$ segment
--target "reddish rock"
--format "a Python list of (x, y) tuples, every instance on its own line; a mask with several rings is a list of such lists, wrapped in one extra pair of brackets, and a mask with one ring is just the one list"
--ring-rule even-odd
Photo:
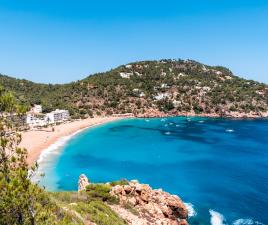
[(179, 225), (189, 225), (187, 221), (184, 219), (183, 219), (179, 221)]
[[(188, 213), (187, 209), (180, 198), (176, 195), (172, 195), (159, 189), (154, 191), (149, 185), (144, 184), (140, 184), (136, 181), (130, 181), (128, 185), (117, 185), (112, 188), (110, 194), (117, 197), (119, 199), (121, 207), (112, 207), (120, 216), (131, 224), (142, 224), (155, 225), (159, 224), (168, 225), (188, 225), (187, 221), (186, 221)], [(138, 212), (139, 217), (130, 214), (133, 214), (126, 209), (122, 210), (122, 209), (126, 203), (130, 204), (136, 212)]]
[(132, 192), (132, 188), (128, 185), (124, 186), (124, 189), (126, 194), (130, 194)]

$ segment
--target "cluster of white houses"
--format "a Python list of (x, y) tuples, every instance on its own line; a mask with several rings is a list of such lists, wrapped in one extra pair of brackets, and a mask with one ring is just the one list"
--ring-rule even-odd
[(43, 114), (42, 113), (42, 106), (40, 105), (34, 105), (34, 107), (27, 113), (26, 122), (30, 127), (39, 127), (46, 126), (50, 124), (60, 123), (66, 121), (68, 121), (70, 118), (69, 112), (68, 110), (64, 110), (56, 109), (56, 110), (49, 113)]

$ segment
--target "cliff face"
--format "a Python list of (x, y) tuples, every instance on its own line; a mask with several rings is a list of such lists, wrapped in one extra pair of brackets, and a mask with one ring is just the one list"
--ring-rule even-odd
[[(188, 213), (186, 207), (178, 196), (170, 194), (161, 190), (153, 190), (150, 186), (145, 184), (141, 184), (136, 181), (130, 181), (128, 185), (117, 185), (113, 187), (110, 193), (118, 198), (119, 198), (120, 204), (118, 205), (112, 205), (111, 208), (130, 224), (149, 225), (184, 225), (188, 224), (186, 220), (188, 216)], [(127, 209), (132, 207), (132, 212)]]
[[(137, 181), (134, 180), (129, 182), (127, 181), (104, 184), (104, 186), (108, 191), (103, 199), (103, 202), (128, 224), (133, 225), (187, 225), (188, 212), (186, 207), (182, 201), (178, 196), (169, 194), (160, 189), (154, 191), (148, 184), (141, 184)], [(88, 180), (85, 175), (81, 175), (78, 183), (80, 193), (85, 190), (89, 195), (100, 196), (96, 191), (97, 189), (101, 190), (103, 196), (104, 188), (99, 189), (101, 184), (97, 184), (97, 186), (88, 183)], [(114, 201), (107, 201), (110, 197)], [(95, 193), (91, 193), (93, 189)]]

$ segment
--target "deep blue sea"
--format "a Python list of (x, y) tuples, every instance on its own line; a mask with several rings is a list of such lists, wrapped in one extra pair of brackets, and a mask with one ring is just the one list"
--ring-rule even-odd
[(161, 119), (127, 119), (87, 129), (71, 137), (67, 137), (52, 146), (40, 157), (40, 171), (45, 173), (45, 177), (41, 180), (41, 184), (45, 185), (48, 190), (77, 190), (78, 177), (82, 173), (86, 174), (92, 182), (106, 182), (125, 178), (129, 180), (136, 179), (143, 183), (148, 183), (154, 188), (162, 188), (166, 191), (180, 196), (190, 209), (190, 225), (219, 225), (223, 224), (238, 225), (268, 224), (268, 120), (236, 120), (226, 119), (173, 117)]

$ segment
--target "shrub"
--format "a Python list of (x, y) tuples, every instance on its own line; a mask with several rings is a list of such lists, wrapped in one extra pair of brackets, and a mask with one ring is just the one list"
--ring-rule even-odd
[(114, 196), (110, 195), (111, 186), (108, 184), (91, 184), (87, 186), (86, 191), (88, 198), (89, 201), (95, 200), (99, 200), (108, 202), (112, 204), (116, 204), (118, 203), (118, 199)]
[(77, 205), (73, 205), (72, 208), (74, 209), (84, 217), (85, 217), (91, 221), (99, 225), (126, 225), (127, 223), (116, 214), (109, 206), (102, 202), (98, 201), (92, 201), (88, 204), (79, 202)]
[(125, 179), (121, 179), (123, 180), (116, 181), (112, 181), (110, 184), (111, 186), (122, 185), (127, 185), (130, 183)]

